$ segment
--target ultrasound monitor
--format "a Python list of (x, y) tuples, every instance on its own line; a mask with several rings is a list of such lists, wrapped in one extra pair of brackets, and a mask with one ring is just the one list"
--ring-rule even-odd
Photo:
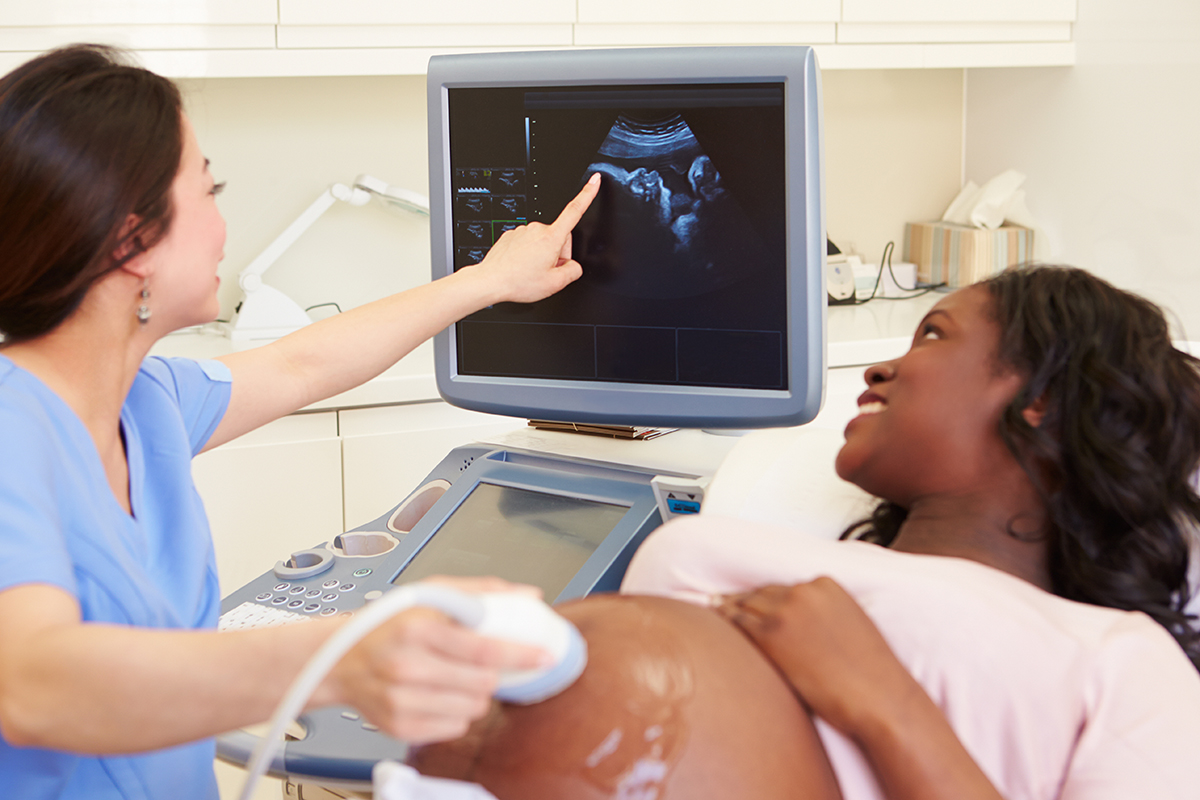
[(437, 56), (430, 60), (428, 82), (433, 276), (437, 278), (479, 261), (504, 230), (532, 221), (550, 222), (593, 172), (602, 174), (600, 193), (574, 232), (572, 250), (584, 277), (555, 296), (531, 305), (505, 303), (484, 309), (451, 326), (434, 339), (438, 391), (452, 404), (485, 412), (575, 422), (681, 427), (740, 428), (798, 425), (814, 418), (821, 404), (825, 363), (825, 242), (819, 70), (811, 47), (738, 47), (554, 51)]

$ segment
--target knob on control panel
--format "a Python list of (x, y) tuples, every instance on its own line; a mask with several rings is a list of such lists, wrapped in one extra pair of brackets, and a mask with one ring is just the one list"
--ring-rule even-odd
[(278, 578), (286, 580), (293, 580), (307, 578), (325, 571), (334, 564), (334, 555), (328, 550), (321, 548), (316, 548), (294, 552), (287, 562), (277, 561), (273, 571)]

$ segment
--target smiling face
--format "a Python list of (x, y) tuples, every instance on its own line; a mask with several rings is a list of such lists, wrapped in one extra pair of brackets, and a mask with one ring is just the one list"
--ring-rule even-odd
[(202, 153), (189, 120), (183, 117), (183, 147), (179, 169), (171, 188), (173, 215), (168, 233), (146, 253), (153, 265), (148, 284), (152, 293), (149, 302), (155, 324), (169, 330), (212, 321), (219, 314), (217, 266), (223, 257), (226, 234), (225, 223), (216, 205), (215, 196), (219, 190), (208, 168), (208, 161)]
[(1023, 376), (995, 361), (1000, 329), (992, 315), (992, 299), (983, 287), (968, 287), (942, 299), (921, 322), (909, 351), (901, 358), (868, 368), (865, 376), (869, 389), (858, 399), (860, 414), (846, 426), (846, 442), (835, 461), (838, 475), (875, 495), (910, 509), (914, 501), (933, 494), (963, 494), (984, 488), (999, 464), (1016, 464), (997, 432), (1000, 415), (1022, 385)]

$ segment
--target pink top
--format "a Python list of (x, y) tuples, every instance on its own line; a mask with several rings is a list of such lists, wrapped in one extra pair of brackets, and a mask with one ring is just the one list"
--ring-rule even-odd
[[(1007, 800), (1132, 800), (1198, 800), (1200, 790), (1200, 676), (1168, 633), (1143, 614), (1096, 607), (1062, 599), (1008, 574), (965, 559), (899, 553), (871, 544), (822, 540), (787, 528), (721, 517), (705, 516), (678, 520), (656, 531), (638, 550), (621, 587), (624, 593), (664, 595), (703, 604), (712, 596), (774, 583), (791, 584), (829, 575), (855, 597), (882, 632), (894, 652), (944, 712), (966, 748)], [(885, 797), (857, 747), (819, 718), (816, 723), (846, 800), (874, 800)]]

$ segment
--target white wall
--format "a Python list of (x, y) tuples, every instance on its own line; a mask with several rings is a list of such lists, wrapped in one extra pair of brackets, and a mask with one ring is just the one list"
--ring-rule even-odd
[[(213, 79), (182, 82), (188, 108), (215, 176), (229, 183), (219, 202), (229, 224), (226, 258), (222, 265), (222, 317), (228, 318), (240, 296), (235, 276), (333, 181), (350, 182), (358, 173), (368, 173), (404, 188), (427, 192), (426, 115), (423, 77), (337, 78)], [(875, 261), (889, 238), (901, 247), (904, 221), (937, 217), (958, 189), (961, 157), (962, 77), (961, 70), (826, 71), (824, 75), (828, 229), (833, 240)], [(268, 283), (284, 291), (304, 307), (333, 300), (345, 308), (429, 279), (428, 222), (376, 205), (356, 209), (338, 203), (265, 276)]]
[(824, 88), (828, 235), (838, 245), (862, 254), (867, 262), (876, 263), (887, 241), (895, 241), (897, 261), (901, 255), (905, 222), (938, 219), (960, 187), (962, 140), (962, 70), (931, 70), (825, 71)]
[[(227, 319), (240, 297), (236, 275), (333, 182), (351, 183), (358, 174), (367, 173), (396, 186), (427, 193), (428, 179), (423, 76), (363, 78), (219, 79), (181, 82), (187, 109), (215, 177), (228, 183), (218, 202), (227, 221), (226, 257), (220, 269), (222, 317)], [(337, 301), (344, 309), (429, 279), (428, 220), (374, 202), (360, 209), (337, 202), (264, 276), (268, 283), (284, 291), (304, 307)]]
[(1144, 294), (1175, 312), (1183, 328), (1177, 335), (1200, 340), (1200, 150), (1200, 4), (1193, 0), (1080, 0), (1075, 35), (1079, 62), (1072, 68), (972, 70), (967, 73), (966, 132), (966, 177), (980, 182), (1010, 166), (1027, 174), (1028, 206), (1046, 230), (1053, 259), (1086, 268), (1119, 285)]

